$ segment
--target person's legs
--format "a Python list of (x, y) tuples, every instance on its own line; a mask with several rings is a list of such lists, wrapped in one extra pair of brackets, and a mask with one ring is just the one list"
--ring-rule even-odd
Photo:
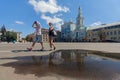
[(49, 38), (50, 50), (52, 50), (52, 46), (54, 47), (54, 51), (56, 49), (54, 44), (53, 41), (53, 37), (51, 36), (49, 36)]
[(34, 40), (30, 48), (26, 48), (30, 51), (31, 51), (35, 45), (35, 44), (37, 40), (37, 35), (34, 39)]
[(55, 51), (56, 48), (53, 42), (53, 36), (51, 39), (51, 44), (54, 48)]
[(26, 48), (30, 51), (31, 51), (35, 45), (36, 42), (33, 42), (30, 48)]
[(42, 52), (44, 49), (43, 42), (40, 42), (42, 48), (41, 49)]
[(33, 42), (31, 48), (33, 48), (34, 47), (36, 42)]
[(43, 43), (44, 42), (41, 42), (42, 50), (44, 48)]
[(51, 38), (51, 36), (49, 36), (49, 40), (50, 50), (52, 50)]
[(43, 50), (44, 48), (42, 39), (42, 35), (40, 35), (38, 36), (38, 40), (40, 43), (42, 48), (40, 49)]

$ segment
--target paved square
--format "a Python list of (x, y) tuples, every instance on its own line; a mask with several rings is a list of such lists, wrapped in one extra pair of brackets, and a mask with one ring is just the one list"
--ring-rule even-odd
[[(54, 51), (49, 51), (49, 45), (48, 43), (44, 43), (45, 50), (44, 51), (40, 51), (41, 47), (41, 46), (38, 42), (35, 46), (33, 50), (34, 51), (27, 51), (26, 48), (29, 47), (30, 47), (31, 43), (17, 43), (15, 44), (11, 43), (7, 44), (9, 43), (0, 43), (0, 80), (72, 80), (70, 77), (69, 79), (61, 76), (57, 77), (53, 76), (38, 77), (33, 74), (17, 74), (17, 72), (14, 67), (9, 67), (3, 66), (3, 64), (15, 62), (19, 60), (19, 57), (24, 57), (22, 58), (29, 56), (42, 56), (50, 54), (50, 53)], [(55, 43), (57, 49), (55, 50), (68, 49), (79, 49), (92, 50), (101, 51), (113, 53), (120, 53), (120, 43)], [(115, 74), (118, 75), (120, 74)], [(24, 72), (24, 69), (23, 70)]]

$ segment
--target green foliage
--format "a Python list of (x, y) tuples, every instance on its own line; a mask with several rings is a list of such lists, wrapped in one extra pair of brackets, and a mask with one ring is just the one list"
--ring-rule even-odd
[(6, 31), (5, 25), (4, 24), (1, 28), (2, 35), (5, 35)]
[(14, 32), (7, 31), (6, 34), (6, 41), (8, 42), (12, 42), (17, 40), (17, 34), (18, 33)]
[(33, 40), (33, 35), (27, 35), (26, 37), (26, 41), (32, 42)]
[(17, 33), (16, 32), (8, 31), (6, 29), (4, 24), (1, 28), (1, 32), (2, 34), (0, 38), (1, 38), (1, 41), (13, 42), (17, 40)]
[(1, 37), (1, 41), (6, 41), (6, 29), (4, 25), (1, 27), (1, 33), (2, 33)]

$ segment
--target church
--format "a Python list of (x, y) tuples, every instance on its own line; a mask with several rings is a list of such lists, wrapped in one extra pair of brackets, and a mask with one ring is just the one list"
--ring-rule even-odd
[(78, 9), (78, 15), (76, 19), (76, 28), (74, 32), (75, 34), (74, 33), (75, 37), (75, 40), (78, 41), (84, 41), (86, 34), (86, 28), (84, 26), (84, 17), (82, 15), (82, 11), (80, 7)]
[(71, 22), (73, 21), (65, 22), (61, 27), (61, 35), (62, 41), (66, 41), (67, 43), (67, 41), (74, 42), (80, 42), (85, 41), (86, 33), (86, 27), (84, 25), (84, 17), (83, 17), (81, 8), (79, 6), (78, 10), (78, 14), (76, 18), (76, 23)]

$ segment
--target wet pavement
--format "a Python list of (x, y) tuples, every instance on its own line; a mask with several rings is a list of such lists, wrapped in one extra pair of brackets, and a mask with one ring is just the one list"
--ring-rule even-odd
[(57, 77), (61, 80), (60, 78), (62, 77), (66, 78), (64, 80), (68, 79), (75, 80), (120, 80), (120, 54), (118, 53), (119, 54), (110, 53), (106, 53), (98, 51), (82, 50), (83, 49), (79, 50), (58, 50), (49, 54), (50, 55), (43, 55), (39, 56), (39, 55), (26, 56), (12, 57), (4, 58), (0, 58), (0, 60), (16, 60), (13, 62), (9, 62), (4, 64), (0, 64), (2, 65), (0, 66), (11, 67), (15, 69), (14, 73), (16, 74), (25, 75), (32, 74), (36, 76), (37, 77), (53, 76)]

